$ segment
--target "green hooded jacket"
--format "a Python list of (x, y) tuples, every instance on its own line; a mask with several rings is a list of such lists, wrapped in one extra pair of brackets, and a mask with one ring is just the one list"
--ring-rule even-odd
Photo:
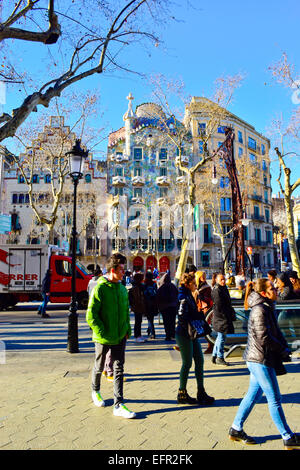
[(129, 310), (128, 293), (126, 287), (120, 282), (115, 283), (108, 280), (105, 276), (101, 276), (91, 294), (86, 314), (86, 320), (93, 332), (92, 340), (99, 343), (113, 345), (119, 344), (126, 335), (130, 338), (131, 332)]

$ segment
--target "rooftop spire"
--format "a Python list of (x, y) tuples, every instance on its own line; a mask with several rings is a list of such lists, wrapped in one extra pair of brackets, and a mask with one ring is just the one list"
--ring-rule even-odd
[(132, 108), (132, 102), (134, 98), (131, 91), (127, 97), (128, 101), (128, 107), (127, 111), (124, 115), (123, 119), (125, 120), (129, 118), (136, 118), (136, 116)]

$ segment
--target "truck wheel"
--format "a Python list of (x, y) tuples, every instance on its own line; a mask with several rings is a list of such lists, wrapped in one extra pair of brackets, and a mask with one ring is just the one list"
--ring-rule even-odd
[(79, 309), (86, 310), (88, 305), (89, 298), (87, 293), (83, 293), (79, 295), (78, 300), (78, 305)]
[(9, 302), (8, 295), (6, 294), (0, 294), (0, 310), (6, 310), (9, 305), (8, 300)]
[(13, 307), (18, 303), (18, 299), (17, 296), (16, 296), (12, 294), (9, 297), (9, 299), (8, 306)]

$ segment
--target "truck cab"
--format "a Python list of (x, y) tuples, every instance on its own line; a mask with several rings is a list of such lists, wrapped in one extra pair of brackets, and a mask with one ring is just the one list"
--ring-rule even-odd
[[(71, 268), (72, 260), (69, 256), (52, 254), (50, 258), (49, 267), (51, 271), (50, 298), (50, 302), (55, 303), (69, 303), (71, 300), (71, 286), (72, 272)], [(88, 298), (87, 287), (92, 275), (88, 274), (85, 268), (81, 263), (77, 262), (76, 265), (76, 287), (77, 301), (80, 308), (86, 308), (88, 303)]]
[[(19, 302), (42, 300), (41, 294), (42, 282), (48, 267), (51, 271), (50, 302), (55, 303), (70, 303), (71, 299), (71, 281), (72, 277), (71, 270), (72, 258), (65, 255), (63, 250), (56, 246), (42, 245), (0, 245), (0, 310), (15, 305)], [(86, 309), (88, 302), (88, 283), (92, 277), (81, 263), (77, 261), (76, 266), (76, 295), (79, 308)]]

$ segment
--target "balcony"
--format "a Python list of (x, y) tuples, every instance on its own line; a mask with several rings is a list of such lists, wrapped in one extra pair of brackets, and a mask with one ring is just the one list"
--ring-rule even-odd
[(144, 198), (139, 196), (135, 196), (131, 198), (130, 201), (131, 204), (144, 204), (145, 202)]
[(156, 178), (156, 184), (160, 186), (166, 186), (170, 184), (170, 179), (166, 176), (160, 176)]
[(263, 222), (265, 219), (265, 217), (261, 215), (254, 213), (253, 213), (251, 217), (252, 220), (261, 221)]
[(176, 183), (178, 184), (182, 184), (186, 183), (187, 180), (185, 176), (178, 176), (176, 179)]
[(176, 165), (179, 165), (180, 164), (180, 160), (181, 160), (181, 164), (185, 166), (186, 165), (188, 165), (189, 161), (189, 157), (187, 156), (181, 155), (181, 157), (179, 156), (177, 156), (175, 161)]
[(126, 180), (124, 176), (113, 176), (112, 179), (112, 185), (117, 186), (125, 186), (126, 184)]
[(161, 197), (156, 199), (156, 203), (159, 205), (163, 205), (168, 204), (168, 198), (166, 197)]
[(145, 178), (142, 176), (133, 176), (132, 179), (132, 185), (135, 186), (141, 186), (145, 184)]
[(117, 163), (126, 162), (130, 159), (129, 158), (128, 155), (119, 153), (121, 154), (113, 154), (110, 156), (110, 160)]
[(251, 195), (249, 195), (248, 198), (249, 198), (256, 201), (260, 201), (260, 202), (262, 201), (262, 197), (261, 195), (253, 194)]

